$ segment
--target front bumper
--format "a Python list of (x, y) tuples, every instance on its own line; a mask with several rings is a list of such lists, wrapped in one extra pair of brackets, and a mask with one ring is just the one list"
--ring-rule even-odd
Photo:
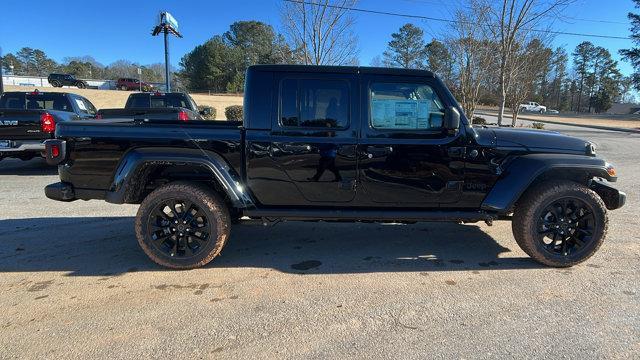
[(603, 179), (599, 178), (595, 178), (591, 180), (589, 187), (595, 191), (603, 200), (608, 210), (614, 210), (620, 208), (625, 205), (626, 201), (626, 193), (623, 192), (610, 185), (608, 182)]

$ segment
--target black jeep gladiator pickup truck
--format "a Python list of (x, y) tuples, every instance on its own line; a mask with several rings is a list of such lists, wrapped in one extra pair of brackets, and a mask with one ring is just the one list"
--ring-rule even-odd
[(140, 204), (134, 226), (139, 245), (152, 260), (166, 267), (183, 269), (200, 267), (219, 255), (228, 239), (232, 221), (253, 219), (265, 222), (280, 220), (397, 222), (440, 221), (466, 222), (512, 220), (514, 238), (526, 253), (543, 264), (560, 267), (572, 266), (589, 258), (602, 245), (608, 226), (607, 211), (623, 206), (626, 195), (608, 184), (617, 180), (614, 167), (596, 156), (595, 146), (587, 141), (548, 131), (472, 127), (451, 93), (437, 77), (426, 71), (399, 69), (281, 65), (252, 66), (247, 70), (243, 123), (205, 122), (175, 123), (123, 120), (59, 124), (55, 139), (46, 142), (48, 162), (59, 164), (60, 182), (45, 187), (47, 197), (62, 201), (102, 199), (112, 203)]
[(97, 114), (97, 118), (101, 119), (124, 118), (146, 119), (157, 120), (178, 120), (182, 121), (195, 120), (204, 120), (203, 115), (208, 115), (210, 110), (208, 108), (200, 112), (192, 98), (188, 94), (182, 93), (168, 93), (154, 92), (152, 93), (134, 93), (129, 96), (124, 108), (104, 109), (100, 109)]
[(0, 159), (11, 157), (27, 160), (45, 153), (44, 140), (53, 138), (56, 124), (74, 120), (91, 119), (95, 116), (96, 110), (92, 103), (84, 97), (78, 95), (65, 93), (50, 93), (36, 91), (30, 92), (5, 92), (0, 97)]

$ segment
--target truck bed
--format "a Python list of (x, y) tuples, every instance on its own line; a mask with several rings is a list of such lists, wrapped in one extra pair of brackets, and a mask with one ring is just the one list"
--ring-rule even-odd
[(128, 150), (143, 148), (175, 148), (194, 149), (200, 152), (202, 148), (214, 148), (219, 152), (227, 154), (228, 165), (239, 172), (242, 164), (242, 122), (212, 121), (195, 120), (190, 122), (155, 120), (135, 120), (130, 119), (110, 119), (94, 121), (78, 121), (59, 124), (56, 133), (56, 138), (63, 140), (72, 140), (72, 166), (60, 172), (61, 180), (70, 181), (73, 176), (73, 183), (78, 188), (104, 191), (109, 189), (120, 161)]

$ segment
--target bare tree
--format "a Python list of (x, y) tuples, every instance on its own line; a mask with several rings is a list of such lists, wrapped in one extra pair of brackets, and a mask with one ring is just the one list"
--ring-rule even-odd
[(518, 43), (514, 49), (513, 60), (508, 73), (511, 80), (510, 90), (506, 98), (506, 104), (511, 109), (512, 115), (512, 126), (515, 127), (520, 111), (520, 106), (534, 91), (535, 83), (544, 71), (544, 65), (548, 60), (548, 53), (550, 49), (546, 48), (543, 42), (539, 38), (534, 38), (524, 46)]
[(453, 62), (453, 89), (458, 97), (467, 117), (473, 119), (479, 97), (481, 85), (487, 81), (490, 74), (487, 70), (492, 62), (492, 56), (495, 45), (487, 38), (486, 28), (483, 24), (488, 20), (489, 8), (475, 1), (471, 1), (470, 6), (464, 9), (457, 10), (454, 15), (456, 21), (452, 23), (449, 30), (445, 36), (445, 42)]
[(498, 119), (498, 125), (502, 123), (508, 93), (513, 82), (510, 70), (514, 68), (512, 64), (516, 56), (518, 45), (525, 33), (531, 33), (532, 29), (546, 21), (559, 17), (562, 10), (575, 0), (502, 0), (493, 2), (491, 7), (494, 26), (488, 28), (495, 29), (495, 36), (499, 46), (498, 50), (500, 71), (498, 81), (500, 96)]
[(349, 14), (348, 8), (354, 6), (358, 0), (285, 0), (281, 10), (282, 14), (282, 19), (287, 40), (294, 54), (295, 61), (302, 64), (325, 65), (344, 65), (357, 63), (357, 39), (352, 30), (354, 19)]

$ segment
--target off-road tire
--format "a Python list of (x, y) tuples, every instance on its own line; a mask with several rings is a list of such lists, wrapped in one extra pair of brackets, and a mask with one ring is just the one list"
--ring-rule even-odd
[(125, 91), (129, 90), (128, 89), (127, 87), (123, 85), (123, 86), (120, 87), (120, 90)]
[(54, 79), (51, 83), (51, 85), (55, 88), (62, 87), (62, 85), (59, 81), (55, 80)]
[[(138, 242), (142, 249), (153, 261), (162, 266), (174, 269), (191, 269), (204, 266), (220, 254), (229, 237), (231, 221), (227, 207), (219, 195), (204, 185), (187, 182), (175, 182), (159, 187), (146, 197), (141, 204), (135, 220), (135, 231)], [(191, 201), (206, 213), (212, 235), (200, 251), (190, 258), (174, 258), (160, 251), (152, 244), (153, 240), (148, 234), (147, 228), (150, 217), (156, 206), (169, 199), (179, 199)]]
[(77, 82), (76, 85), (77, 88), (80, 89), (84, 89), (86, 88), (86, 84), (82, 82)]
[[(518, 202), (515, 208), (512, 224), (512, 231), (516, 241), (522, 250), (533, 259), (545, 265), (556, 267), (570, 267), (589, 259), (601, 246), (606, 236), (608, 228), (608, 220), (606, 206), (598, 194), (584, 185), (575, 182), (558, 180), (559, 181), (547, 181), (539, 184), (528, 190)], [(537, 226), (537, 220), (542, 214), (546, 206), (555, 201), (564, 198), (575, 198), (587, 204), (593, 211), (595, 222), (592, 238), (585, 246), (576, 253), (567, 255), (551, 254), (546, 251), (539, 237)]]

